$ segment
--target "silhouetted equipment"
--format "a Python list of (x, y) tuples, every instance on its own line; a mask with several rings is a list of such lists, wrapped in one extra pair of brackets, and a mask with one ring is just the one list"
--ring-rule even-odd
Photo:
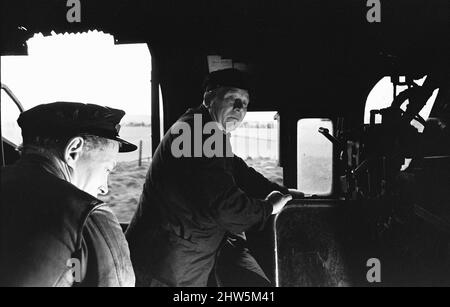
[[(329, 220), (317, 235), (334, 225), (334, 230), (341, 229), (336, 233), (332, 232), (334, 237), (339, 233), (348, 234), (336, 240), (344, 245), (338, 248), (335, 241), (312, 251), (319, 254), (308, 261), (319, 261), (318, 267), (328, 267), (332, 263), (337, 264), (322, 272), (315, 271), (301, 275), (305, 279), (302, 283), (317, 285), (354, 285), (365, 281), (358, 280), (363, 271), (353, 275), (345, 271), (353, 272), (355, 262), (346, 262), (341, 259), (368, 259), (371, 253), (380, 257), (388, 268), (384, 281), (390, 285), (449, 285), (450, 262), (447, 256), (450, 231), (450, 193), (448, 189), (450, 185), (450, 153), (449, 149), (450, 134), (443, 132), (445, 125), (423, 120), (418, 114), (434, 91), (442, 82), (430, 73), (423, 86), (412, 85), (406, 90), (396, 95), (391, 106), (384, 109), (371, 111), (370, 124), (362, 126), (360, 130), (343, 133), (339, 139), (330, 135), (327, 129), (322, 128), (318, 131), (334, 144), (336, 156), (339, 161), (338, 171), (341, 179), (340, 194), (347, 202), (340, 205), (353, 208), (343, 219), (342, 212), (336, 215), (341, 216), (340, 222), (348, 219), (345, 227)], [(420, 133), (410, 124), (414, 118), (425, 126), (425, 133)], [(319, 213), (317, 208), (311, 207), (310, 211), (318, 211), (313, 221), (320, 222), (331, 213)], [(441, 136), (431, 143), (429, 130), (433, 129)], [(401, 170), (407, 158), (412, 160), (411, 166), (405, 171)], [(344, 246), (349, 236), (355, 240), (349, 249)], [(336, 212), (338, 206), (333, 206), (324, 201), (320, 202)], [(367, 228), (359, 226), (355, 228), (356, 220), (365, 222)], [(322, 275), (330, 277), (315, 282), (311, 279)], [(375, 115), (381, 115), (381, 123), (376, 124)], [(400, 108), (405, 101), (409, 102), (405, 111)], [(332, 259), (324, 260), (320, 253), (324, 253)], [(358, 229), (359, 234), (355, 237), (351, 229)], [(286, 274), (286, 270), (279, 273)]]

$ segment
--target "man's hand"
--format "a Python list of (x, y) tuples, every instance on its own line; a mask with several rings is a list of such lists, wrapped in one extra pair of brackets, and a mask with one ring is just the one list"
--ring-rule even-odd
[(272, 191), (266, 198), (266, 200), (270, 202), (272, 204), (273, 208), (272, 214), (277, 214), (283, 209), (287, 202), (291, 200), (292, 196), (289, 194), (284, 195), (278, 191)]
[(305, 194), (302, 192), (296, 189), (289, 189), (289, 193), (293, 198), (294, 199), (301, 199), (305, 198)]

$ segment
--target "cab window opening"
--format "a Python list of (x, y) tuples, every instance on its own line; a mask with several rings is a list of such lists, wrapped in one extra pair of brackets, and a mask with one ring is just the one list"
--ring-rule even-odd
[[(124, 110), (126, 114), (121, 122), (120, 136), (139, 147), (135, 152), (118, 154), (118, 164), (109, 177), (109, 193), (98, 197), (108, 204), (122, 223), (128, 223), (131, 219), (139, 199), (146, 172), (152, 155), (151, 140), (151, 56), (147, 43), (116, 44), (115, 36), (97, 30), (80, 33), (72, 33), (58, 34), (54, 32), (48, 36), (37, 33), (27, 41), (28, 56), (1, 56), (1, 67), (2, 82), (8, 86), (20, 100), (26, 110), (40, 104), (61, 101), (91, 103)], [(18, 116), (2, 103), (2, 125), (7, 125), (8, 131), (14, 141), (21, 143), (20, 128), (14, 125)], [(2, 101), (7, 101), (2, 90)], [(4, 121), (4, 116), (9, 119)]]
[[(365, 105), (364, 120), (364, 124), (370, 124), (370, 111), (382, 109), (391, 106), (394, 96), (395, 91), (397, 95), (409, 87), (406, 85), (400, 85), (395, 88), (389, 76), (385, 76), (379, 80), (377, 84), (373, 87), (368, 96)], [(428, 120), (438, 94), (439, 89), (436, 89), (428, 100), (425, 105), (419, 113), (420, 116), (426, 121)], [(415, 119), (413, 119), (410, 124), (417, 129), (419, 133), (423, 133), (425, 126)], [(401, 169), (403, 171), (407, 169), (413, 159), (406, 158), (404, 164)], [(417, 85), (422, 86), (428, 76), (424, 76), (423, 78), (414, 81)], [(409, 101), (407, 100), (402, 104), (401, 108), (404, 112)], [(375, 116), (375, 123), (378, 124), (382, 122), (380, 116)], [(405, 76), (400, 76), (399, 81), (402, 82), (406, 81)]]
[(279, 164), (279, 129), (277, 112), (273, 111), (259, 112), (248, 112), (242, 123), (236, 130), (231, 133), (231, 145), (234, 154), (245, 160), (248, 165), (254, 168), (268, 178), (281, 185), (283, 184), (283, 171)]
[[(377, 84), (373, 87), (368, 96), (365, 105), (364, 120), (364, 124), (370, 124), (370, 111), (382, 109), (391, 106), (394, 96), (394, 85), (388, 75), (379, 80)], [(436, 89), (428, 100), (426, 104), (418, 114), (426, 121), (429, 117), (438, 93), (438, 89)], [(420, 133), (423, 133), (424, 127), (421, 123), (414, 119), (411, 123), (411, 125), (417, 128)], [(406, 85), (398, 85), (395, 90), (397, 95), (409, 87)], [(427, 76), (415, 81), (417, 85), (422, 86)], [(405, 111), (408, 103), (407, 99), (400, 108)], [(375, 119), (375, 123), (381, 123), (381, 119), (378, 115)], [(399, 78), (400, 81), (405, 80), (404, 75)]]
[(333, 189), (333, 144), (329, 141), (318, 132), (319, 128), (323, 128), (327, 129), (331, 135), (334, 129), (331, 119), (315, 118), (300, 119), (297, 123), (297, 188), (306, 195), (327, 196), (331, 196)]

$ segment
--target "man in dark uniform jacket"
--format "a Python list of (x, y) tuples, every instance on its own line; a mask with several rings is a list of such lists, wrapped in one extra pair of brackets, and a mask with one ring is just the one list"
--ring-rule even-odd
[(125, 115), (124, 111), (90, 104), (59, 102), (40, 105), (21, 114), (17, 121), (22, 129), (23, 143), (20, 160), (15, 164), (1, 169), (0, 242), (0, 286), (134, 286), (135, 278), (129, 255), (128, 245), (117, 218), (107, 206), (95, 197), (99, 194), (104, 194), (108, 192), (107, 181), (108, 174), (114, 167), (118, 152), (126, 152), (135, 150), (136, 146), (118, 138), (120, 119)]
[[(146, 180), (137, 211), (126, 233), (138, 285), (197, 286), (206, 286), (210, 275), (215, 265), (218, 252), (228, 239), (233, 239), (237, 246), (246, 241), (244, 232), (250, 229), (260, 229), (271, 215), (278, 213), (291, 198), (287, 189), (269, 181), (253, 169), (248, 167), (243, 160), (232, 154), (229, 138), (229, 132), (238, 126), (244, 118), (249, 101), (248, 82), (245, 74), (233, 69), (211, 73), (206, 84), (203, 104), (197, 108), (188, 110), (172, 127), (163, 138), (154, 155)], [(252, 271), (257, 278), (253, 279), (255, 285), (269, 285), (270, 283), (255, 260), (245, 249), (241, 249), (245, 254), (230, 265), (242, 268), (233, 271)], [(245, 276), (235, 276), (237, 281)]]

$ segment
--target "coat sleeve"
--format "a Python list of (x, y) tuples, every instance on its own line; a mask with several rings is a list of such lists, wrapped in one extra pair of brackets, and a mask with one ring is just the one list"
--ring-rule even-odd
[(135, 277), (130, 258), (130, 254), (128, 245), (121, 227), (114, 213), (106, 206), (103, 206), (95, 210), (89, 217), (84, 234), (86, 239), (88, 251), (87, 256), (87, 268), (86, 283), (93, 286), (108, 287), (112, 286), (117, 287), (133, 287), (135, 284)]
[(233, 163), (234, 177), (238, 186), (243, 190), (249, 195), (253, 197), (264, 198), (273, 191), (279, 191), (285, 194), (289, 193), (288, 189), (275, 183), (270, 181), (267, 179), (253, 168), (248, 166), (240, 157), (234, 155), (233, 159)]
[(271, 215), (273, 210), (272, 206), (268, 201), (261, 199), (249, 197), (243, 190), (239, 188), (234, 179), (232, 169), (226, 166), (226, 159), (214, 158), (210, 159), (202, 159), (202, 162), (197, 166), (198, 184), (202, 185), (196, 192), (201, 190), (197, 197), (204, 198), (199, 200), (208, 204), (209, 212), (216, 222), (226, 230), (230, 232), (237, 233), (245, 231), (251, 228), (258, 228), (262, 227)]

